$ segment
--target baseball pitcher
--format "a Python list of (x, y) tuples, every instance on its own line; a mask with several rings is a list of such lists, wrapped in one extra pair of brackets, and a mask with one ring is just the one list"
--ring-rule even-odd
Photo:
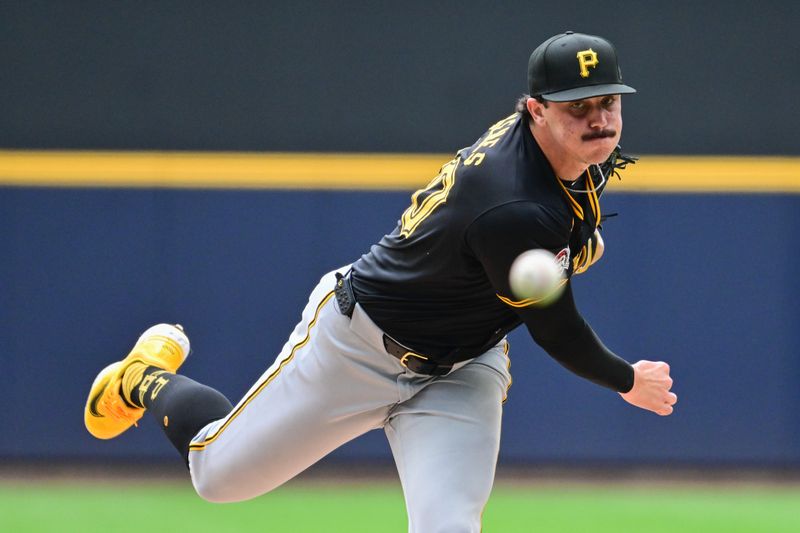
[[(633, 160), (622, 155), (618, 147), (622, 129), (622, 95), (636, 92), (623, 82), (615, 47), (603, 37), (567, 32), (548, 39), (534, 50), (528, 62), (528, 93), (519, 100), (514, 113), (496, 122), (472, 145), (459, 151), (424, 188), (414, 193), (396, 228), (356, 261), (324, 275), (311, 294), (302, 317), (275, 360), (234, 406), (217, 391), (176, 373), (191, 349), (182, 327), (159, 323), (144, 332), (127, 357), (103, 369), (92, 384), (85, 410), (85, 426), (96, 438), (109, 439), (121, 435), (149, 411), (188, 465), (194, 487), (201, 497), (219, 503), (253, 498), (281, 485), (344, 443), (372, 429), (383, 428), (388, 438), (405, 494), (410, 532), (480, 532), (482, 512), (492, 488), (499, 446), (503, 402), (510, 384), (507, 333), (523, 324), (537, 344), (569, 371), (619, 394), (626, 402), (661, 415), (670, 415), (677, 400), (666, 363), (642, 360), (632, 365), (606, 347), (578, 311), (568, 280), (588, 269), (603, 253), (601, 196), (609, 177)], [(519, 255), (531, 249), (546, 249), (557, 258), (565, 284), (556, 300), (546, 303), (515, 295), (509, 284), (509, 268)]]

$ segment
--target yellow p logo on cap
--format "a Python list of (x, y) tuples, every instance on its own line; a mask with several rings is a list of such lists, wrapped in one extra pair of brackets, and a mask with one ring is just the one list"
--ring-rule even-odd
[(589, 72), (588, 67), (594, 67), (598, 64), (598, 60), (597, 53), (590, 49), (585, 50), (577, 52), (577, 57), (580, 67), (580, 76), (584, 78), (589, 78)]

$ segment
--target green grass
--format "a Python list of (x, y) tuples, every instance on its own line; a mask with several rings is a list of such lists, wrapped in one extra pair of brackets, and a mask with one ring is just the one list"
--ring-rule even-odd
[[(0, 531), (5, 532), (203, 533), (261, 531), (299, 533), (312, 532), (383, 533), (406, 532), (406, 519), (402, 495), (398, 487), (389, 484), (291, 485), (251, 501), (235, 504), (217, 505), (204, 502), (189, 487), (151, 484), (124, 486), (113, 484), (23, 484), (16, 486), (5, 483), (0, 485)], [(614, 532), (679, 533), (800, 532), (800, 488), (607, 488), (591, 486), (552, 488), (501, 485), (496, 488), (484, 514), (484, 532)]]

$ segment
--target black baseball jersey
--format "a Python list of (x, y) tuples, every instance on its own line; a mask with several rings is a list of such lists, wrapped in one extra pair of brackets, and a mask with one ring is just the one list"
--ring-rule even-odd
[(572, 192), (555, 174), (535, 140), (524, 117), (516, 113), (494, 124), (475, 144), (460, 151), (425, 188), (416, 192), (394, 231), (382, 239), (353, 265), (353, 287), (359, 302), (378, 326), (404, 345), (441, 363), (463, 361), (482, 353), (523, 322), (537, 343), (558, 361), (576, 373), (615, 390), (628, 391), (633, 385), (633, 372), (629, 364), (606, 349), (576, 309), (569, 283), (560, 298), (549, 306), (539, 307), (531, 300), (516, 301), (509, 286), (508, 272), (514, 259), (527, 249), (544, 248), (556, 253), (568, 276), (585, 271), (593, 262), (596, 242), (593, 237), (601, 216), (599, 198), (603, 185), (597, 182), (598, 168), (580, 178), (582, 192)]

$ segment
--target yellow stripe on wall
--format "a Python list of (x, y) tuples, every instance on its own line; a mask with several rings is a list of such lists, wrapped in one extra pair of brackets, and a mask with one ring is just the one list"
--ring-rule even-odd
[[(334, 189), (413, 190), (424, 186), (453, 155), (447, 154), (353, 154), (297, 153), (52, 151), (0, 150), (0, 185), (21, 186), (94, 187), (229, 188), (262, 189)], [(641, 156), (641, 161), (622, 172), (623, 181), (613, 179), (607, 191), (644, 192), (775, 192), (800, 193), (800, 157)]]
[(448, 158), (436, 155), (423, 155), (279, 153), (149, 152), (0, 151), (0, 184), (34, 186), (166, 187), (300, 189), (409, 189), (428, 182)]
[(683, 192), (779, 192), (800, 193), (800, 157), (684, 156), (641, 156), (641, 160), (620, 173), (622, 181), (612, 178), (608, 190), (629, 191)]

